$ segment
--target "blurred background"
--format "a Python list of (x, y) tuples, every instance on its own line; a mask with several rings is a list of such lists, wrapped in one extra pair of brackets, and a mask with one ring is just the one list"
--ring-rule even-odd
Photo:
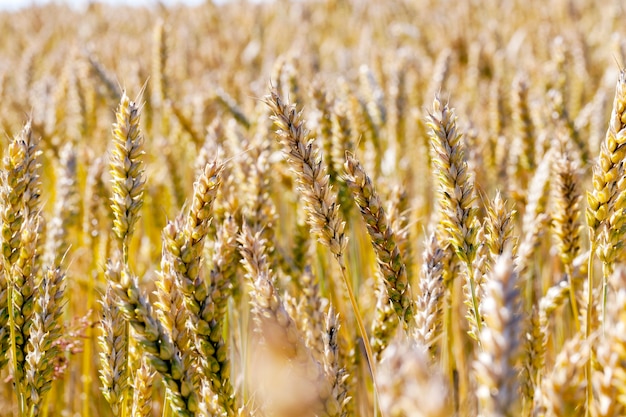
[[(94, 1), (90, 0), (12, 0), (0, 0), (0, 10), (15, 10), (33, 5), (39, 5), (53, 2), (59, 4), (68, 4), (78, 8), (84, 7)], [(169, 5), (181, 4), (196, 5), (201, 4), (204, 0), (134, 0), (133, 3), (138, 6), (147, 6), (160, 4)], [(128, 4), (128, 1), (124, 0), (101, 0), (101, 2), (111, 4)], [(215, 3), (220, 3), (228, 0), (216, 0)]]

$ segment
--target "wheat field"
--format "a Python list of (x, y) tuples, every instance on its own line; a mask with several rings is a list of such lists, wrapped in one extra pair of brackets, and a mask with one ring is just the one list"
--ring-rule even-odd
[(266, 417), (626, 416), (626, 7), (621, 0), (465, 0), (320, 0), (211, 3), (194, 6), (129, 7), (94, 3), (81, 10), (57, 3), (0, 13), (0, 200), (2, 251), (0, 278), (0, 416), (173, 416)]

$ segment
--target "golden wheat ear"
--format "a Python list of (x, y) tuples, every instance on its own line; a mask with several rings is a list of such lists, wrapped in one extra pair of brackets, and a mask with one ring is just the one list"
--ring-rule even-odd
[(480, 337), (482, 349), (474, 363), (474, 373), (478, 383), (477, 394), (479, 399), (480, 409), (485, 415), (509, 415), (519, 408), (518, 397), (518, 379), (517, 362), (519, 358), (521, 343), (520, 333), (521, 317), (521, 300), (518, 284), (518, 276), (514, 269), (513, 261), (510, 253), (506, 253), (496, 260), (494, 268), (485, 288), (486, 297), (482, 304), (485, 320), (485, 324), (481, 331)]
[(274, 88), (264, 100), (274, 114), (272, 118), (277, 129), (276, 133), (283, 149), (283, 154), (287, 160), (295, 176), (299, 191), (303, 197), (307, 220), (313, 234), (317, 236), (319, 242), (328, 247), (338, 263), (341, 270), (342, 277), (367, 355), (371, 371), (375, 376), (375, 361), (367, 333), (348, 274), (345, 257), (345, 251), (348, 239), (344, 231), (345, 227), (345, 222), (341, 215), (337, 201), (337, 195), (330, 185), (326, 169), (319, 155), (319, 151), (304, 124), (301, 112), (297, 111), (295, 106), (283, 101)]
[(374, 188), (371, 180), (355, 157), (347, 152), (345, 166), (345, 180), (353, 194), (354, 199), (366, 224), (372, 245), (375, 251), (382, 276), (390, 300), (397, 315), (407, 326), (414, 321), (414, 310), (411, 290), (405, 265), (396, 242), (395, 235), (377, 192)]
[(132, 100), (123, 92), (119, 105), (116, 111), (116, 121), (113, 125), (113, 144), (109, 161), (111, 180), (113, 192), (111, 202), (111, 206), (114, 216), (114, 231), (123, 249), (124, 259), (128, 258), (128, 245), (139, 217), (139, 213), (143, 203), (143, 195), (145, 183), (144, 166), (142, 159), (144, 152), (144, 138), (139, 124), (140, 120), (140, 106)]

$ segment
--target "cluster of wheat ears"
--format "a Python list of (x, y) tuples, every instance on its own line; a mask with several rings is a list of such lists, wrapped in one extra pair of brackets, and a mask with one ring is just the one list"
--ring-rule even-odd
[(475, 1), (407, 0), (277, 0), (273, 2), (141, 8), (93, 4), (80, 11), (56, 4), (0, 13), (1, 242), (0, 291), (0, 416), (384, 416), (626, 416), (626, 83), (626, 8), (620, 0)]

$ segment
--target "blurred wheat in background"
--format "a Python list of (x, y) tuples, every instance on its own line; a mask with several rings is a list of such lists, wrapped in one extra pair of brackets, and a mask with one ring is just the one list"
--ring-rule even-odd
[(473, 1), (395, 0), (277, 0), (273, 2), (234, 1), (146, 8), (92, 4), (80, 10), (61, 5), (34, 6), (0, 14), (1, 244), (0, 285), (0, 416), (305, 416), (626, 416), (626, 69), (626, 8), (621, 0)]

